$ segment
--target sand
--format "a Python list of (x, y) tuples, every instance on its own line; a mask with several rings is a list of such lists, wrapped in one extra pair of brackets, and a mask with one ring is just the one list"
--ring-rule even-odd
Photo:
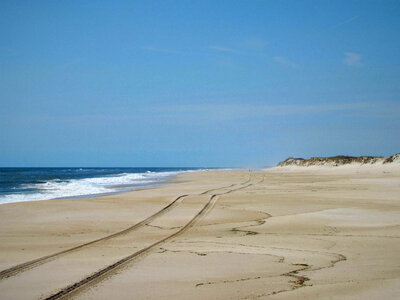
[(149, 189), (88, 199), (70, 199), (17, 203), (0, 205), (0, 271), (0, 299), (63, 299), (348, 299), (400, 299), (400, 169), (398, 165), (381, 167), (350, 166), (333, 168), (315, 167), (288, 167), (257, 171), (204, 171), (183, 174), (177, 177), (174, 183)]

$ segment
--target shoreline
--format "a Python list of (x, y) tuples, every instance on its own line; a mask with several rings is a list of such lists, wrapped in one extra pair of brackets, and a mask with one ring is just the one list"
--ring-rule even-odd
[[(149, 183), (141, 185), (135, 186), (126, 190), (123, 190), (111, 192), (90, 194), (85, 194), (74, 196), (64, 197), (60, 197), (48, 199), (34, 200), (23, 200), (11, 202), (0, 203), (0, 205), (29, 202), (45, 201), (56, 200), (79, 199), (90, 199), (118, 194), (122, 194), (129, 193), (136, 191), (146, 190), (159, 187), (160, 186), (176, 183), (179, 176), (186, 173), (191, 172), (219, 171), (240, 171), (247, 170), (242, 168), (232, 169), (220, 169), (214, 168), (216, 169), (197, 169), (181, 171), (176, 171), (179, 173), (172, 175), (168, 176), (159, 181), (153, 183)], [(117, 185), (109, 187), (116, 187), (125, 186), (127, 185)]]
[[(9, 194), (0, 195), (3, 197), (14, 195), (18, 195), (22, 198), (19, 200), (12, 200), (8, 202), (1, 202), (0, 201), (0, 205), (23, 202), (42, 201), (49, 200), (72, 199), (89, 198), (93, 198), (116, 194), (124, 193), (128, 193), (133, 191), (140, 190), (163, 185), (164, 184), (168, 184), (173, 181), (174, 178), (179, 175), (188, 172), (193, 172), (200, 171), (208, 169), (192, 169), (194, 170), (170, 171), (166, 171), (167, 173), (172, 172), (176, 174), (164, 175), (163, 176), (163, 172), (156, 172), (160, 174), (160, 178), (154, 178), (152, 182), (148, 183), (140, 183), (136, 185), (134, 181), (128, 184), (124, 183), (120, 184), (104, 185), (103, 188), (116, 189), (115, 191), (105, 192), (99, 192), (88, 194), (84, 194), (68, 196), (63, 196), (51, 198), (39, 199), (32, 200), (30, 199), (24, 199), (25, 196), (29, 196), (31, 193)], [(75, 179), (66, 179), (62, 182), (67, 182), (83, 180), (89, 179), (104, 178), (111, 177), (107, 175), (103, 177), (91, 177)], [(46, 183), (54, 181), (55, 180), (48, 180)], [(137, 174), (135, 173), (123, 173), (126, 174)], [(31, 185), (31, 183), (25, 183), (25, 184)], [(122, 175), (117, 173), (114, 175)], [(38, 169), (37, 167), (32, 169)], [(41, 169), (47, 169), (46, 167)], [(136, 173), (139, 174), (144, 174), (142, 173)]]
[[(111, 196), (115, 195), (119, 197), (124, 197), (125, 194), (129, 194), (133, 192), (136, 192), (149, 190), (167, 185), (172, 184), (179, 182), (178, 177), (184, 173), (180, 173), (175, 175), (170, 176), (164, 180), (156, 183), (145, 184), (136, 188), (128, 190), (111, 192), (107, 193), (89, 194), (78, 195), (78, 196), (63, 197), (47, 199), (37, 200), (26, 200), (18, 201), (14, 202), (0, 203), (0, 207), (4, 205), (11, 205), (27, 203), (34, 203), (46, 201), (53, 201), (81, 199), (83, 200), (94, 199)], [(195, 170), (192, 172), (203, 172), (208, 170)]]
[[(395, 167), (390, 173), (382, 173), (381, 169), (331, 169), (299, 168), (295, 171), (273, 168), (252, 172), (244, 171), (209, 170), (178, 174), (169, 184), (127, 192), (89, 198), (60, 199), (13, 203), (0, 206), (0, 290), (6, 299), (35, 299), (55, 295), (72, 285), (84, 280), (79, 290), (72, 293), (74, 299), (108, 299), (113, 296), (122, 299), (138, 298), (163, 299), (177, 298), (250, 299), (255, 297), (263, 299), (296, 299), (300, 297), (326, 299), (396, 298), (399, 293), (400, 261), (397, 254), (400, 249), (400, 169)], [(61, 254), (43, 260), (8, 277), (1, 278), (1, 271), (60, 252)], [(121, 261), (120, 265), (110, 267)]]

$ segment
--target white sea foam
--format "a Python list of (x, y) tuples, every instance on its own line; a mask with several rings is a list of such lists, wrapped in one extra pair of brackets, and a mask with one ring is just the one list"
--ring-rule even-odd
[(53, 199), (58, 198), (62, 198), (109, 193), (131, 190), (137, 187), (153, 184), (161, 181), (171, 176), (178, 174), (183, 172), (148, 172), (144, 173), (122, 173), (117, 175), (111, 176), (88, 178), (67, 180), (63, 181), (58, 179), (51, 180), (44, 183), (32, 184), (28, 184), (21, 187), (38, 191), (33, 193), (19, 194), (11, 194), (0, 196), (0, 204), (18, 202)]

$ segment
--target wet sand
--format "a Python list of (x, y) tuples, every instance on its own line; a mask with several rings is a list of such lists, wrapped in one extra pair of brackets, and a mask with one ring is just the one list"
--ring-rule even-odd
[(258, 172), (236, 171), (203, 171), (179, 175), (175, 183), (144, 190), (87, 199), (72, 199), (29, 202), (0, 205), (0, 299), (111, 299), (374, 299), (398, 299), (400, 295), (400, 172), (399, 166), (381, 167), (352, 167), (333, 168), (276, 168)]

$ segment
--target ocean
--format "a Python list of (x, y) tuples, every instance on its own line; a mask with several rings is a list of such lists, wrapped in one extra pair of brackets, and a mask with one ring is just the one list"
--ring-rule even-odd
[(59, 198), (88, 196), (128, 191), (147, 186), (161, 183), (179, 173), (197, 170), (201, 168), (0, 168), (0, 204), (16, 202), (54, 199)]

